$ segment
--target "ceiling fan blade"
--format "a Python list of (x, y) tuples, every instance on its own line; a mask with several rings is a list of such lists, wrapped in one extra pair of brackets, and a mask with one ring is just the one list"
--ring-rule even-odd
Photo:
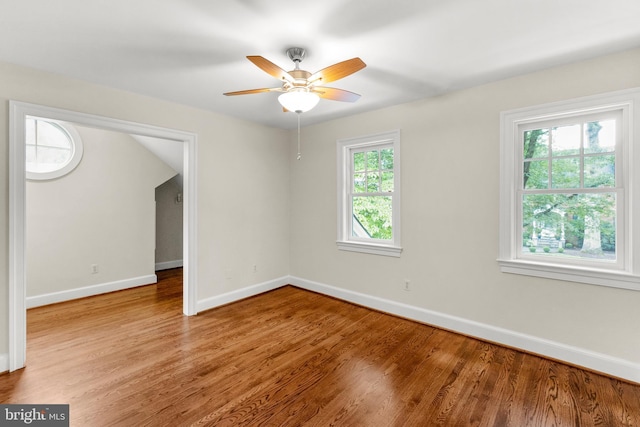
[(328, 87), (317, 86), (312, 89), (312, 92), (316, 93), (320, 98), (338, 101), (347, 102), (353, 102), (357, 101), (360, 97), (360, 95), (356, 93), (340, 89)]
[(313, 82), (319, 80), (323, 83), (332, 82), (350, 75), (366, 67), (366, 64), (361, 59), (356, 57), (327, 67), (311, 75), (308, 79), (309, 82)]
[(286, 71), (281, 68), (270, 61), (261, 56), (247, 56), (247, 60), (248, 59), (257, 66), (264, 71), (277, 79), (292, 82), (294, 81), (294, 78)]
[(231, 92), (224, 93), (224, 95), (229, 96), (252, 94), (268, 92), (276, 92), (283, 91), (282, 88), (262, 88), (258, 89), (254, 89), (246, 90)]

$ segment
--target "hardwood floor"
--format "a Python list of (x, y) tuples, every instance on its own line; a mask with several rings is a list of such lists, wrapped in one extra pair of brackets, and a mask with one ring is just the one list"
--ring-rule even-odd
[(181, 269), (161, 272), (159, 284), (28, 310), (28, 366), (23, 370), (0, 375), (0, 403), (70, 403), (71, 426), (179, 426), (200, 425), (223, 426), (542, 426), (640, 426), (640, 386), (635, 385), (367, 309), (292, 287), (287, 287), (190, 317), (181, 315)]

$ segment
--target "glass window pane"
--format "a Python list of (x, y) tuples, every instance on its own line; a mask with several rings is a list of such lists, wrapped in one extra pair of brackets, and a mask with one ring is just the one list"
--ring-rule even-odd
[(52, 147), (57, 147), (71, 150), (71, 142), (67, 134), (61, 128), (54, 124), (42, 120), (38, 120), (37, 123), (38, 131), (37, 136), (38, 142), (37, 140), (38, 145)]
[(585, 143), (584, 152), (588, 154), (592, 153), (615, 152), (616, 132), (616, 121), (612, 119), (610, 120), (596, 121), (586, 123), (585, 130)]
[(533, 158), (548, 157), (548, 147), (549, 143), (548, 139), (549, 129), (535, 129), (535, 130), (524, 131), (524, 149), (523, 151), (525, 159)]
[(380, 174), (377, 172), (370, 172), (368, 173), (367, 174), (367, 192), (379, 192), (380, 190)]
[(381, 169), (386, 170), (393, 170), (393, 149), (390, 148), (381, 150)]
[(69, 160), (71, 156), (71, 152), (70, 150), (54, 148), (38, 146), (37, 151), (37, 155), (38, 163), (45, 164), (49, 164), (53, 165), (57, 168), (64, 165)]
[(33, 145), (27, 145), (26, 148), (26, 162), (31, 164), (36, 163), (37, 159), (36, 158), (36, 147)]
[(548, 163), (547, 159), (542, 161), (533, 161), (525, 162), (523, 170), (524, 174), (523, 185), (523, 189), (544, 189), (548, 188), (549, 179), (548, 174)]
[(363, 152), (358, 152), (353, 154), (354, 166), (354, 171), (364, 171), (365, 169), (365, 153)]
[(367, 154), (367, 169), (370, 170), (378, 170), (379, 168), (379, 153), (376, 149), (375, 151), (368, 151)]
[(615, 187), (615, 155), (604, 155), (600, 156), (585, 156), (584, 161), (584, 187), (588, 188), (611, 187)]
[(26, 172), (45, 173), (56, 171), (61, 169), (70, 162), (74, 153), (73, 142), (68, 133), (57, 124), (43, 120), (32, 118), (25, 118), (26, 130), (25, 137), (26, 149)]
[(552, 161), (552, 188), (580, 188), (580, 158), (563, 158), (561, 159), (556, 159)]
[(581, 127), (580, 123), (575, 125), (563, 126), (552, 129), (552, 155), (557, 156), (576, 155), (580, 153), (581, 137)]
[(355, 237), (368, 238), (387, 240), (392, 240), (392, 196), (366, 196), (364, 197), (354, 197), (352, 201), (353, 210), (352, 213), (353, 218), (352, 235)]
[(394, 173), (392, 172), (382, 172), (382, 178), (381, 191), (384, 192), (393, 192), (394, 190)]
[(64, 166), (71, 158), (71, 151), (55, 148), (43, 147), (39, 146), (37, 149), (37, 172), (49, 172), (57, 170)]
[(25, 129), (25, 141), (27, 145), (35, 145), (36, 143), (36, 134), (35, 129), (36, 121), (32, 118), (26, 118), (25, 121), (26, 128)]
[(366, 190), (366, 178), (364, 173), (355, 173), (354, 176), (353, 188), (353, 192), (358, 193), (364, 193)]
[(616, 261), (616, 193), (600, 193), (598, 194), (524, 194), (522, 201), (523, 212), (522, 219), (523, 254), (528, 254), (566, 258), (612, 261)]

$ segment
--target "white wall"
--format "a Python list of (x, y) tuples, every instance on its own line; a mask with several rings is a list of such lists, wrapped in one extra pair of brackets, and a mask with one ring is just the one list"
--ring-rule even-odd
[[(640, 86), (640, 49), (621, 54), (543, 71), (433, 98), (324, 123), (304, 129), (304, 161), (291, 163), (291, 274), (296, 277), (356, 293), (375, 297), (523, 334), (636, 363), (640, 363), (640, 292), (506, 274), (501, 273), (496, 262), (498, 250), (499, 166), (499, 115), (501, 111), (604, 92)], [(402, 129), (402, 256), (396, 258), (341, 251), (336, 248), (336, 140), (392, 130)], [(403, 290), (405, 278), (410, 280), (411, 291)], [(293, 140), (289, 152), (296, 152)]]
[[(155, 228), (155, 188), (177, 173), (127, 134), (71, 125), (77, 130), (84, 148), (83, 159), (71, 173), (57, 179), (41, 181), (27, 181), (26, 189), (27, 259), (27, 298), (107, 283), (142, 278), (148, 283), (153, 283), (154, 268)], [(99, 271), (93, 274), (92, 265), (97, 265)]]
[(155, 194), (156, 206), (156, 242), (155, 259), (156, 269), (172, 268), (182, 265), (183, 257), (183, 211), (184, 203), (178, 200), (178, 195), (182, 194), (183, 190), (179, 183), (178, 175), (156, 188)]
[[(15, 100), (196, 133), (198, 138), (197, 179), (198, 217), (198, 301), (288, 274), (289, 234), (289, 158), (287, 132), (258, 125), (205, 111), (84, 82), (10, 64), (0, 63), (0, 186), (0, 272), (0, 357), (8, 352), (8, 199), (8, 100)], [(257, 271), (253, 272), (253, 265), (257, 265)]]

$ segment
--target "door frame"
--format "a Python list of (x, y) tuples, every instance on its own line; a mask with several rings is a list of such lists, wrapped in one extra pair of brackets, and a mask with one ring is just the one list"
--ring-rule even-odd
[(26, 116), (34, 116), (70, 122), (101, 129), (164, 139), (183, 143), (184, 150), (183, 227), (183, 313), (188, 316), (197, 314), (197, 215), (197, 161), (197, 134), (188, 132), (57, 108), (9, 100), (10, 119), (9, 128), (9, 371), (13, 371), (24, 367), (26, 362), (26, 217), (25, 122)]

